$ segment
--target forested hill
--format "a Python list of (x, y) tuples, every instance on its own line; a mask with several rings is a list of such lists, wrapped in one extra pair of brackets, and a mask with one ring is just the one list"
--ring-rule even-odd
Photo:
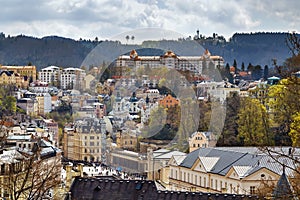
[[(179, 55), (201, 55), (206, 47), (210, 51), (212, 55), (222, 55), (227, 63), (232, 64), (234, 59), (236, 59), (239, 67), (243, 61), (246, 66), (250, 63), (254, 65), (272, 65), (272, 59), (276, 59), (279, 64), (283, 63), (286, 58), (290, 57), (289, 49), (286, 44), (287, 33), (261, 33), (245, 34), (237, 33), (232, 36), (229, 41), (221, 40), (217, 37), (209, 37), (196, 40), (182, 39), (175, 41), (161, 40), (163, 41), (146, 41), (141, 45), (132, 45), (122, 44), (118, 41), (76, 40), (54, 36), (39, 38), (30, 37), (22, 35), (11, 37), (5, 36), (2, 32), (0, 35), (0, 65), (26, 65), (30, 63), (37, 66), (39, 69), (50, 65), (54, 65), (64, 67), (79, 67), (87, 57), (97, 60), (97, 63), (108, 62), (112, 61), (116, 55), (122, 54), (128, 52), (132, 49), (139, 49), (148, 48), (143, 51), (138, 51), (145, 55), (156, 54), (162, 50), (172, 50)], [(157, 53), (152, 49), (158, 49)]]

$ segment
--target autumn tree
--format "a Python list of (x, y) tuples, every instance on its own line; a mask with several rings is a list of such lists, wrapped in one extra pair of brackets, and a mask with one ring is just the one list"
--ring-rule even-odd
[(300, 147), (300, 112), (298, 112), (292, 116), (292, 122), (291, 122), (289, 135), (290, 135), (292, 141), (292, 145), (295, 147)]
[(258, 100), (249, 98), (244, 98), (241, 100), (241, 104), (238, 115), (238, 138), (241, 142), (243, 144), (247, 146), (253, 146), (272, 145), (272, 138), (269, 134), (269, 122), (266, 109)]

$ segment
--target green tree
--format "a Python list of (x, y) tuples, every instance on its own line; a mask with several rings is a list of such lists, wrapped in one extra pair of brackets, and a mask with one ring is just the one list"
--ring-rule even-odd
[(289, 135), (291, 136), (292, 142), (294, 147), (300, 147), (300, 112), (298, 112), (292, 116), (292, 122), (290, 126), (290, 130)]
[(300, 106), (299, 102), (300, 96), (300, 79), (296, 77), (290, 77), (282, 80), (276, 85), (271, 86), (268, 91), (268, 105), (270, 109), (272, 115), (271, 116), (274, 122), (272, 127), (276, 128), (276, 141), (277, 145), (291, 145), (290, 135), (289, 137), (290, 130), (290, 126), (294, 116), (300, 111)]
[(253, 146), (272, 145), (272, 139), (269, 134), (269, 121), (267, 115), (266, 109), (258, 100), (249, 98), (245, 98), (241, 100), (241, 104), (238, 115), (238, 139), (246, 146)]

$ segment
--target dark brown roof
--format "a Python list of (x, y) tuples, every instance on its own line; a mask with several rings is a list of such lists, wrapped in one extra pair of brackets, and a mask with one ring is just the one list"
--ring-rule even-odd
[(127, 200), (161, 200), (165, 199), (184, 200), (209, 199), (214, 200), (228, 200), (239, 199), (244, 200), (257, 199), (257, 197), (253, 196), (238, 195), (226, 194), (214, 194), (210, 193), (188, 192), (166, 191), (161, 191), (157, 190), (155, 183), (153, 181), (139, 180), (117, 180), (97, 178), (91, 178), (93, 177), (86, 178), (80, 177), (76, 177), (71, 187), (69, 195), (67, 195), (65, 199), (80, 200), (84, 199), (86, 200), (90, 199), (97, 200), (120, 200), (118, 199)]

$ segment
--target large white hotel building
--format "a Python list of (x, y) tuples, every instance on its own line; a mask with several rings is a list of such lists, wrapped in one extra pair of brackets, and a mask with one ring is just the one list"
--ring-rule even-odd
[(203, 55), (197, 56), (179, 56), (175, 54), (175, 53), (171, 51), (167, 51), (164, 55), (158, 56), (139, 56), (135, 50), (131, 50), (130, 55), (120, 55), (116, 61), (116, 66), (120, 67), (124, 66), (129, 67), (133, 67), (148, 66), (152, 68), (160, 67), (165, 66), (170, 69), (182, 70), (185, 71), (187, 70), (199, 75), (202, 74), (202, 70), (204, 65), (208, 67), (212, 66), (216, 68), (217, 66), (224, 67), (224, 59), (220, 56), (212, 56), (208, 50), (204, 51)]

